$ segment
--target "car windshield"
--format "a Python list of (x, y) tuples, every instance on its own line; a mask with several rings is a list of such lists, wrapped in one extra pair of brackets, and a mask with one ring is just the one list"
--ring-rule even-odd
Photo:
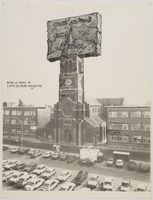
[(97, 179), (95, 177), (91, 177), (90, 179), (91, 181), (95, 181)]
[(66, 174), (66, 172), (62, 172), (61, 171), (60, 176), (65, 176)]
[(107, 185), (111, 185), (111, 182), (110, 181), (106, 181), (105, 184)]
[(14, 178), (15, 178), (19, 177), (16, 175), (11, 176)]
[(62, 188), (59, 189), (59, 191), (65, 191), (66, 189), (62, 187)]
[(44, 167), (38, 167), (37, 170), (40, 170)]
[(125, 187), (129, 187), (129, 183), (125, 182), (122, 182), (122, 186)]
[(49, 187), (49, 184), (48, 183), (44, 183), (43, 187), (44, 186), (45, 187)]
[(19, 181), (24, 181), (24, 178), (20, 178)]
[(35, 184), (33, 182), (29, 182), (28, 185), (33, 186)]

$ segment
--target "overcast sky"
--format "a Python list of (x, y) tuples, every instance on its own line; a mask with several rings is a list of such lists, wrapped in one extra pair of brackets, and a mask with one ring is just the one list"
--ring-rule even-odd
[[(116, 3), (112, 4), (93, 3), (81, 2), (76, 3), (72, 2), (65, 3), (57, 2), (35, 2), (31, 3), (27, 1), (26, 3), (5, 3), (3, 6), (4, 15), (3, 33), (4, 39), (3, 47), (4, 51), (3, 68), (3, 100), (17, 102), (20, 97), (26, 104), (30, 104), (41, 105), (48, 104), (52, 105), (58, 101), (58, 97), (59, 61), (51, 63), (46, 59), (47, 55), (47, 30), (46, 21), (54, 19), (80, 15), (95, 12), (99, 12), (102, 16), (102, 55), (98, 57), (84, 58), (85, 70), (85, 98), (105, 98), (124, 97), (127, 104), (145, 104), (149, 102), (151, 98), (151, 4), (120, 4)], [(9, 81), (31, 81), (32, 84), (42, 84), (42, 87), (33, 89), (27, 88), (8, 88), (6, 82)]]

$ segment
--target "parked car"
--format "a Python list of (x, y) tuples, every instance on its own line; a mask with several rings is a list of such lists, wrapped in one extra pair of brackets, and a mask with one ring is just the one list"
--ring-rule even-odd
[(30, 150), (28, 148), (22, 147), (18, 150), (19, 155), (20, 154), (25, 154)]
[(34, 152), (30, 154), (31, 158), (35, 158), (41, 155), (42, 154), (40, 150), (38, 150), (34, 151)]
[(127, 165), (128, 170), (132, 170), (130, 171), (136, 170), (136, 163), (133, 161), (129, 161)]
[(50, 158), (52, 156), (53, 152), (54, 151), (49, 151), (45, 152), (42, 156), (44, 158)]
[(11, 160), (6, 164), (4, 165), (4, 169), (7, 170), (9, 170), (13, 168), (19, 161), (17, 160)]
[(87, 183), (87, 187), (91, 188), (92, 189), (96, 188), (99, 182), (99, 175), (95, 174), (92, 174)]
[(3, 164), (2, 165), (3, 167), (11, 161), (8, 159), (7, 160), (3, 160)]
[(116, 162), (116, 167), (121, 168), (124, 166), (124, 163), (122, 159), (117, 159)]
[(38, 176), (36, 175), (30, 174), (26, 174), (24, 175), (20, 178), (19, 179), (16, 183), (16, 187), (18, 188), (22, 188), (31, 180), (29, 179), (35, 178)]
[(128, 179), (123, 179), (120, 187), (120, 190), (125, 192), (129, 192), (131, 189), (131, 181)]
[(74, 191), (74, 190), (76, 186), (77, 185), (71, 182), (67, 182), (61, 186), (59, 190), (60, 191)]
[(77, 175), (74, 179), (73, 182), (77, 185), (81, 185), (86, 178), (87, 180), (88, 172), (86, 171), (79, 171)]
[(138, 184), (136, 189), (135, 190), (135, 191), (140, 192), (148, 191), (147, 190), (147, 186), (143, 184)]
[(108, 178), (104, 178), (102, 184), (102, 190), (105, 191), (113, 191), (113, 182), (114, 182), (113, 178), (112, 178), (106, 177)]
[(60, 153), (58, 152), (54, 152), (51, 157), (53, 159), (58, 159), (60, 157)]
[(136, 169), (139, 173), (140, 172), (150, 173), (150, 164), (140, 163), (138, 163)]
[(106, 162), (107, 164), (107, 166), (113, 166), (114, 160), (113, 158), (108, 158)]
[(37, 168), (31, 173), (38, 175), (42, 174), (43, 172), (47, 170), (47, 166), (45, 164), (41, 164), (37, 166)]
[(29, 174), (25, 172), (17, 172), (19, 171), (15, 172), (9, 179), (8, 182), (11, 184), (15, 184), (19, 179), (20, 178), (24, 175)]
[(83, 187), (78, 191), (86, 192), (91, 191), (91, 188), (87, 187)]
[(16, 172), (18, 171), (11, 170), (3, 172), (2, 181), (4, 182), (8, 180), (15, 172)]
[(52, 180), (47, 180), (42, 186), (40, 189), (40, 191), (51, 191), (56, 187), (58, 186), (59, 182), (59, 181), (55, 179), (50, 179)]
[(11, 153), (17, 153), (19, 151), (20, 147), (12, 147), (10, 150)]
[(59, 181), (63, 182), (67, 180), (72, 174), (72, 172), (68, 170), (64, 170), (60, 172), (57, 178)]
[(68, 154), (66, 153), (61, 153), (60, 158), (61, 161), (65, 161), (68, 157)]
[(32, 162), (26, 166), (23, 170), (24, 171), (30, 173), (34, 170), (35, 170), (38, 165), (37, 163), (33, 162)]
[(67, 162), (68, 163), (73, 163), (75, 161), (75, 157), (72, 155), (68, 155)]
[(30, 155), (36, 151), (38, 149), (29, 149), (27, 153), (29, 155)]
[(16, 163), (16, 164), (13, 168), (13, 169), (18, 171), (23, 170), (26, 166), (26, 164), (22, 162), (20, 162)]
[(7, 150), (9, 147), (7, 145), (3, 145), (3, 151)]
[(29, 191), (33, 191), (37, 189), (41, 186), (43, 185), (44, 181), (44, 179), (38, 178), (32, 178), (32, 180), (31, 178), (25, 186), (25, 190)]
[(40, 178), (42, 178), (46, 180), (48, 179), (56, 173), (56, 169), (54, 168), (47, 168), (47, 170), (40, 175)]

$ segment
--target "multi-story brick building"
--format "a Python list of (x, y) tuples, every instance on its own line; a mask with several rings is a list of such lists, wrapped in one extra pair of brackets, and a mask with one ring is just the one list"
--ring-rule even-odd
[[(24, 105), (19, 103), (19, 105), (4, 103), (3, 106), (3, 134), (10, 137), (13, 136), (20, 136), (23, 130), (24, 136), (30, 136), (35, 137), (36, 135), (37, 130), (50, 120), (50, 114), (49, 107), (37, 107), (30, 105)], [(46, 111), (47, 109), (47, 113)]]
[(108, 144), (127, 145), (129, 146), (148, 147), (150, 146), (150, 115), (151, 117), (150, 110), (150, 106), (106, 106), (107, 110), (107, 142)]

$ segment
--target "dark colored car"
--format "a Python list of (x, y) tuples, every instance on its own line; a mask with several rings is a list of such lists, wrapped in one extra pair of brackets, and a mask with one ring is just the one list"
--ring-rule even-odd
[(75, 157), (73, 155), (69, 155), (67, 159), (67, 163), (73, 163), (75, 161)]
[(7, 150), (8, 148), (8, 146), (4, 145), (3, 146), (3, 151)]
[(33, 162), (31, 163), (25, 167), (23, 171), (30, 173), (31, 172), (36, 169), (36, 167), (39, 165), (37, 163)]
[(18, 170), (23, 170), (26, 166), (26, 164), (24, 163), (18, 163), (12, 168), (15, 170), (20, 171)]
[(133, 161), (129, 161), (127, 165), (128, 170), (132, 170), (130, 171), (135, 170), (136, 170), (136, 163)]
[(73, 183), (75, 183), (77, 185), (81, 185), (86, 178), (87, 180), (88, 172), (86, 171), (79, 171), (76, 177), (74, 178)]
[(20, 154), (24, 154), (28, 152), (30, 150), (27, 148), (22, 147), (24, 148), (20, 148), (18, 152)]
[(65, 161), (68, 157), (67, 153), (62, 153), (60, 156), (60, 160), (63, 161)]

